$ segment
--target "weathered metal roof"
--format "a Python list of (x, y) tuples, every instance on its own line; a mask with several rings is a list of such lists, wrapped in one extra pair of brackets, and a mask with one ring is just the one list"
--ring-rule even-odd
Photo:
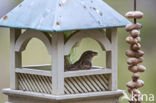
[(30, 29), (53, 32), (56, 31), (66, 31), (73, 30), (88, 29), (103, 28), (118, 27), (122, 27), (129, 23), (129, 21), (113, 9), (102, 0), (24, 0), (24, 1), (2, 18), (0, 20), (0, 26), (5, 27), (17, 28)]

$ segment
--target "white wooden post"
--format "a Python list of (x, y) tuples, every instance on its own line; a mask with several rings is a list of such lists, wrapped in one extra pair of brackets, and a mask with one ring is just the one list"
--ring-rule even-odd
[(64, 93), (64, 34), (62, 33), (55, 33), (52, 37), (52, 94), (59, 95), (65, 94)]
[(19, 29), (10, 29), (10, 49), (11, 47), (10, 56), (10, 60), (11, 60), (10, 64), (11, 62), (10, 67), (10, 88), (13, 89), (18, 89), (18, 84), (16, 75), (15, 70), (15, 68), (21, 67), (22, 62), (21, 59), (22, 61), (21, 57), (21, 53), (20, 52), (16, 52), (15, 50), (15, 46), (17, 38), (18, 38), (21, 33), (21, 30)]
[(111, 46), (112, 50), (111, 51), (107, 51), (106, 54), (106, 66), (107, 68), (111, 68), (112, 69), (112, 73), (110, 77), (109, 84), (109, 89), (112, 90), (117, 90), (117, 84), (118, 86), (117, 81), (118, 76), (116, 75), (118, 74), (117, 67), (118, 69), (117, 55), (118, 51), (117, 53), (117, 44), (118, 46), (117, 39), (118, 41), (117, 36), (117, 29), (115, 28), (111, 29), (107, 29), (106, 31), (106, 34), (109, 39), (111, 42)]

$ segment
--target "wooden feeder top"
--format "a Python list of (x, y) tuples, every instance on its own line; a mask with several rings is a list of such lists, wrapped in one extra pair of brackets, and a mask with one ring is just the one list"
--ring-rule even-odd
[(50, 32), (55, 32), (76, 30), (91, 29), (106, 28), (119, 27), (123, 27), (129, 23), (131, 23), (129, 21), (113, 9), (102, 0), (24, 0), (24, 1), (6, 15), (1, 18), (0, 21), (0, 26), (3, 27), (15, 28), (26, 29), (30, 29), (43, 31)]

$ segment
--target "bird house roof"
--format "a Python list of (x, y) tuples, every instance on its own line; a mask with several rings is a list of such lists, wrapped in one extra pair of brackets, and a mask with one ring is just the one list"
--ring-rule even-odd
[(129, 23), (129, 21), (113, 9), (102, 0), (25, 0), (15, 8), (12, 10), (10, 12), (0, 19), (0, 26), (5, 27), (16, 28), (27, 29), (31, 29), (45, 31), (53, 32), (56, 31), (68, 31), (72, 30), (91, 29), (105, 28), (118, 27), (122, 27)]

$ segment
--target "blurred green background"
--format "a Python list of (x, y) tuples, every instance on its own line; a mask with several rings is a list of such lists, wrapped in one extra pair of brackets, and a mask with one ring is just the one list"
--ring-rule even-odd
[[(143, 51), (145, 51), (145, 57), (144, 55), (145, 61), (142, 63), (147, 67), (147, 71), (141, 75), (141, 79), (145, 81), (145, 85), (141, 90), (142, 93), (147, 94), (154, 94), (156, 97), (156, 77), (155, 75), (156, 71), (155, 67), (156, 67), (156, 19), (156, 0), (137, 0), (138, 5), (137, 9), (143, 11), (145, 15), (143, 19), (138, 21), (139, 22), (143, 25), (143, 27), (141, 31), (141, 33), (142, 43), (141, 41)], [(0, 89), (9, 87), (9, 73), (10, 69), (9, 67), (10, 63), (9, 56), (10, 49), (9, 34), (9, 29), (5, 28), (0, 28)], [(127, 90), (125, 85), (129, 80), (130, 82), (131, 73), (127, 70), (127, 66), (126, 62), (127, 58), (124, 54), (125, 52), (129, 47), (129, 46), (126, 42), (125, 44), (125, 39), (128, 34), (123, 28), (119, 29), (118, 30), (118, 81), (118, 88), (123, 90)], [(42, 42), (36, 39), (32, 39), (28, 45), (26, 51), (23, 52), (23, 65), (38, 64), (47, 64), (51, 63), (51, 58), (48, 54), (47, 50)], [(99, 45), (93, 40), (87, 38), (87, 39), (82, 40), (82, 41), (79, 48), (76, 48), (75, 52), (74, 52), (76, 55), (75, 59), (79, 57), (81, 53), (88, 49), (92, 49), (100, 52), (99, 56), (94, 59), (94, 64), (97, 65), (105, 66), (104, 59), (102, 58), (105, 58), (105, 53), (102, 54), (102, 51)], [(133, 9), (133, 0), (103, 0), (109, 4), (120, 13), (123, 15), (128, 11)], [(7, 101), (7, 96), (3, 95), (0, 91), (0, 103), (4, 103), (4, 101)], [(121, 103), (128, 103), (126, 99), (121, 99)], [(148, 103), (156, 103), (154, 102), (150, 102), (148, 101)], [(13, 0), (18, 2), (20, 1), (18, 0)], [(11, 3), (15, 4), (17, 3), (13, 2)], [(6, 5), (9, 6), (11, 5)]]

